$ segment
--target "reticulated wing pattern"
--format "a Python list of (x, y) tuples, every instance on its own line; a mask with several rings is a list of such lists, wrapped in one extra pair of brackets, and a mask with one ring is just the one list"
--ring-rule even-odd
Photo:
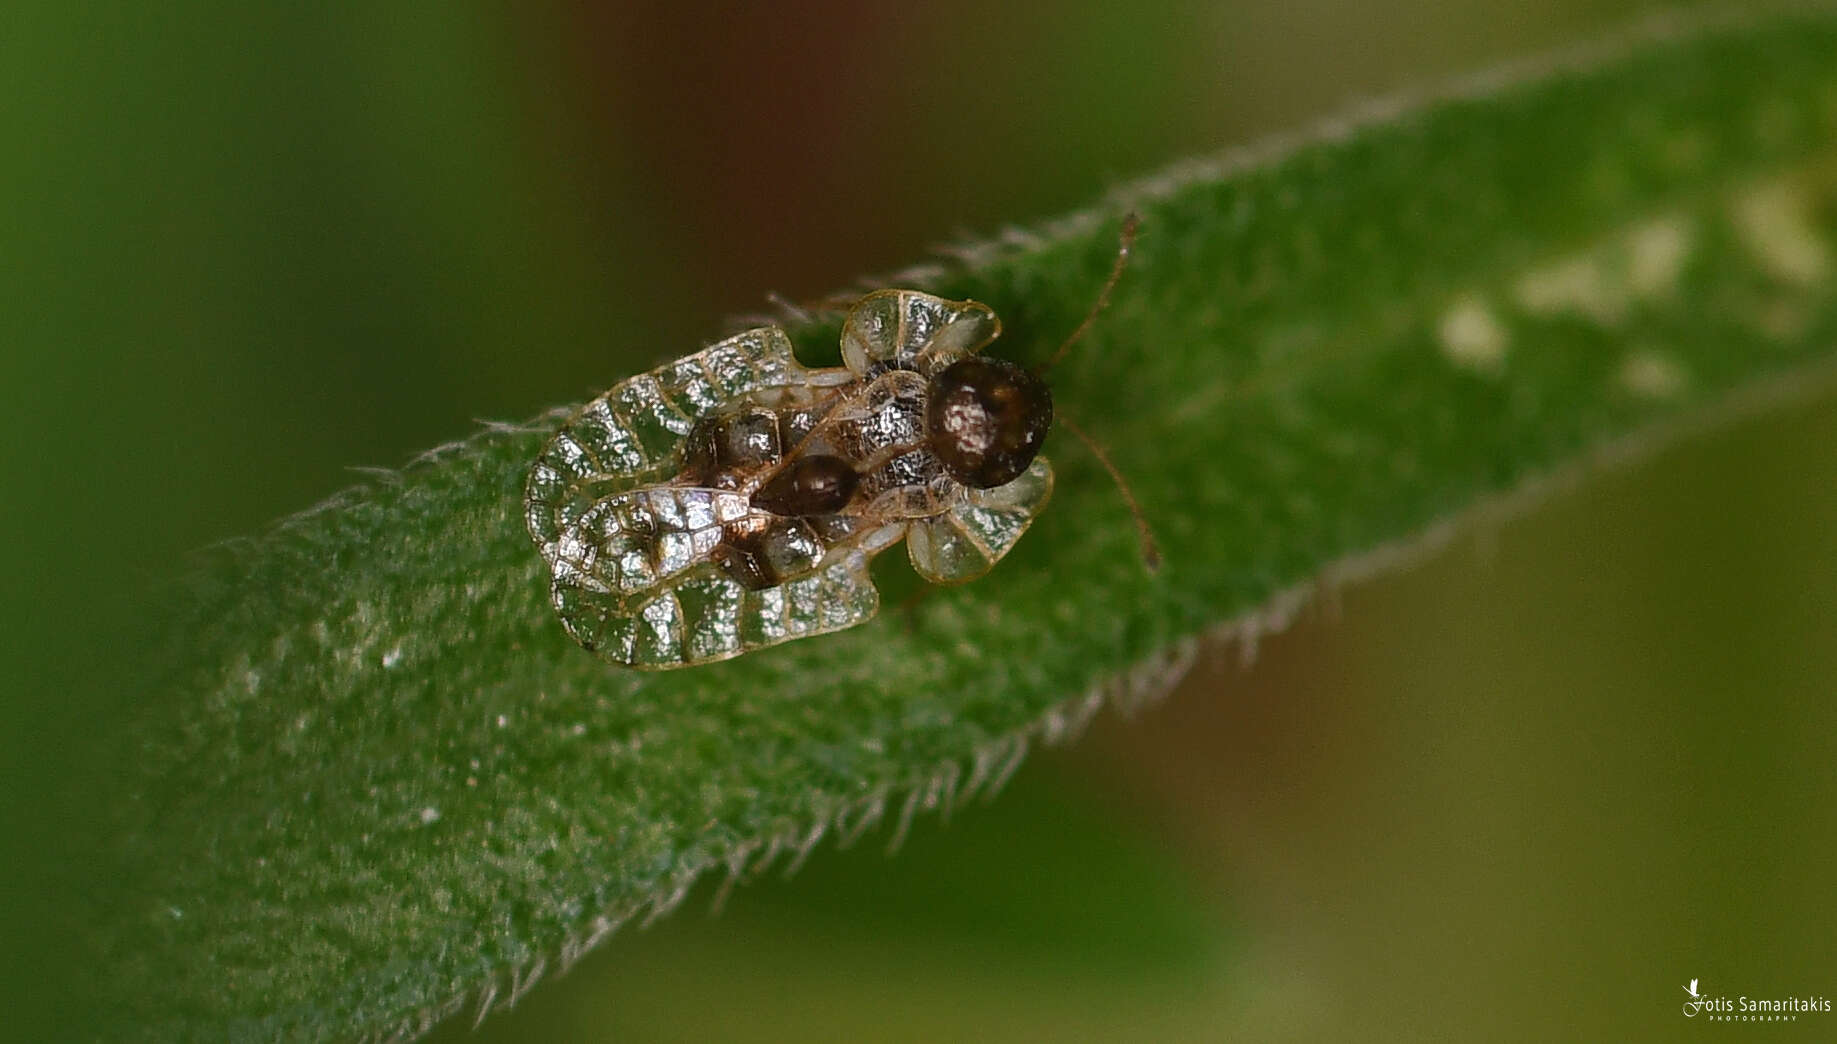
[(637, 667), (666, 668), (724, 659), (764, 646), (854, 626), (876, 614), (879, 597), (867, 573), (867, 554), (845, 547), (814, 572), (756, 592), (722, 573), (710, 558), (729, 525), (755, 513), (745, 494), (669, 484), (682, 468), (684, 442), (698, 420), (764, 391), (807, 387), (810, 373), (797, 363), (784, 331), (771, 326), (745, 332), (691, 355), (620, 383), (582, 408), (560, 429), (531, 468), (524, 499), (526, 526), (551, 569), (551, 600), (566, 631), (577, 643), (610, 661)]
[(908, 555), (915, 570), (927, 581), (939, 584), (956, 584), (982, 577), (1012, 548), (1050, 498), (1053, 478), (1047, 459), (1037, 456), (1026, 472), (1005, 485), (986, 490), (970, 490), (958, 504), (935, 518), (913, 521), (906, 532)]
[(750, 512), (744, 496), (719, 490), (657, 486), (608, 497), (587, 513), (579, 526), (564, 535), (553, 563), (552, 597), (562, 624), (578, 643), (604, 658), (635, 667), (666, 668), (720, 660), (785, 641), (851, 627), (875, 615), (879, 597), (867, 574), (867, 554), (851, 548), (813, 572), (767, 589), (751, 590), (724, 574), (708, 559), (727, 523)]
[(976, 301), (953, 301), (917, 291), (890, 289), (871, 292), (858, 301), (845, 319), (841, 339), (842, 360), (856, 375), (866, 375), (876, 364), (915, 369), (927, 376), (967, 355), (975, 353), (999, 335), (1002, 326), (993, 310)]
[(809, 372), (796, 362), (788, 336), (778, 327), (763, 327), (744, 332), (644, 374), (627, 379), (585, 405), (558, 432), (532, 466), (525, 489), (525, 521), (532, 538), (553, 565), (557, 543), (604, 497), (668, 478), (680, 467), (682, 444), (696, 421), (744, 396), (769, 389), (805, 385)]

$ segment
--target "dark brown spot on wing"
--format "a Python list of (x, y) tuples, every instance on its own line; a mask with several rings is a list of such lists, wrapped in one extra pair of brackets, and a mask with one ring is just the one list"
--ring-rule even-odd
[(767, 466), (779, 460), (783, 453), (778, 416), (770, 409), (754, 407), (740, 412), (710, 416), (697, 423), (688, 436), (683, 476), (689, 482), (714, 488), (736, 488), (739, 475), (749, 470)]
[(860, 483), (857, 471), (846, 461), (833, 455), (811, 455), (797, 459), (781, 470), (754, 493), (751, 502), (754, 507), (782, 516), (811, 516), (835, 514), (848, 505)]
[(761, 527), (753, 521), (729, 527), (720, 546), (711, 555), (726, 575), (752, 590), (760, 590), (778, 585), (814, 570), (826, 552), (825, 544), (810, 524), (798, 518), (779, 518)]

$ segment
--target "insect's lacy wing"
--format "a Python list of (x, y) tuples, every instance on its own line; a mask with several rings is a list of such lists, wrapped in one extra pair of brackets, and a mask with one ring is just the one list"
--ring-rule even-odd
[(526, 528), (544, 556), (553, 563), (556, 544), (589, 509), (606, 496), (662, 480), (680, 467), (682, 442), (698, 419), (745, 395), (776, 387), (798, 386), (807, 381), (808, 372), (796, 362), (788, 336), (776, 326), (746, 331), (644, 374), (624, 380), (584, 406), (562, 426), (537, 459), (528, 476), (524, 500)]
[(723, 526), (752, 512), (744, 494), (691, 487), (653, 486), (605, 497), (591, 507), (556, 541), (550, 596), (565, 629), (579, 644), (607, 660), (639, 668), (662, 669), (720, 660), (788, 640), (846, 628), (872, 617), (878, 609), (878, 595), (867, 573), (867, 554), (855, 550), (812, 573), (767, 590), (752, 591), (722, 573), (709, 557), (723, 539)]
[(928, 581), (939, 584), (962, 583), (984, 575), (1011, 549), (1049, 499), (1052, 487), (1052, 471), (1044, 457), (1036, 458), (1026, 472), (1006, 485), (987, 490), (974, 490), (962, 503), (934, 519), (912, 522), (907, 533), (908, 554), (915, 570)]
[(872, 292), (859, 300), (846, 317), (841, 338), (841, 351), (846, 366), (857, 375), (864, 375), (877, 363), (916, 369), (927, 376), (964, 356), (975, 353), (1000, 334), (1000, 322), (992, 310), (979, 302), (949, 300), (917, 291), (890, 289)]

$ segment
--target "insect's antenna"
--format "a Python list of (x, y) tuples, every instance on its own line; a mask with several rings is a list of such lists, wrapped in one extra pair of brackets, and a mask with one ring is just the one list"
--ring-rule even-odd
[(1125, 219), (1120, 235), (1120, 244), (1110, 273), (1094, 304), (1082, 321), (1059, 347), (1046, 363), (1036, 369), (1036, 375), (1042, 375), (1053, 368), (1075, 343), (1079, 341), (1107, 305), (1112, 292), (1119, 280), (1131, 253), (1140, 223), (1139, 215), (1132, 210)]
[(1138, 531), (1144, 563), (1149, 572), (1157, 572), (1161, 563), (1161, 554), (1146, 518), (1129, 486), (1102, 446), (1067, 417), (1061, 415), (1056, 419), (1082, 442), (1108, 473), (1126, 502), (1133, 516)]

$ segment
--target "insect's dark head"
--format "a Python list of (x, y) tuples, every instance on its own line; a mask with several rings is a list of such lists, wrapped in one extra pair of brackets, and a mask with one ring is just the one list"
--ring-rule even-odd
[(1054, 418), (1051, 395), (1044, 381), (1026, 369), (1007, 361), (971, 356), (952, 364), (931, 378), (926, 413), (928, 446), (954, 480), (967, 486), (986, 489), (1004, 485), (1024, 473), (1037, 455)]

